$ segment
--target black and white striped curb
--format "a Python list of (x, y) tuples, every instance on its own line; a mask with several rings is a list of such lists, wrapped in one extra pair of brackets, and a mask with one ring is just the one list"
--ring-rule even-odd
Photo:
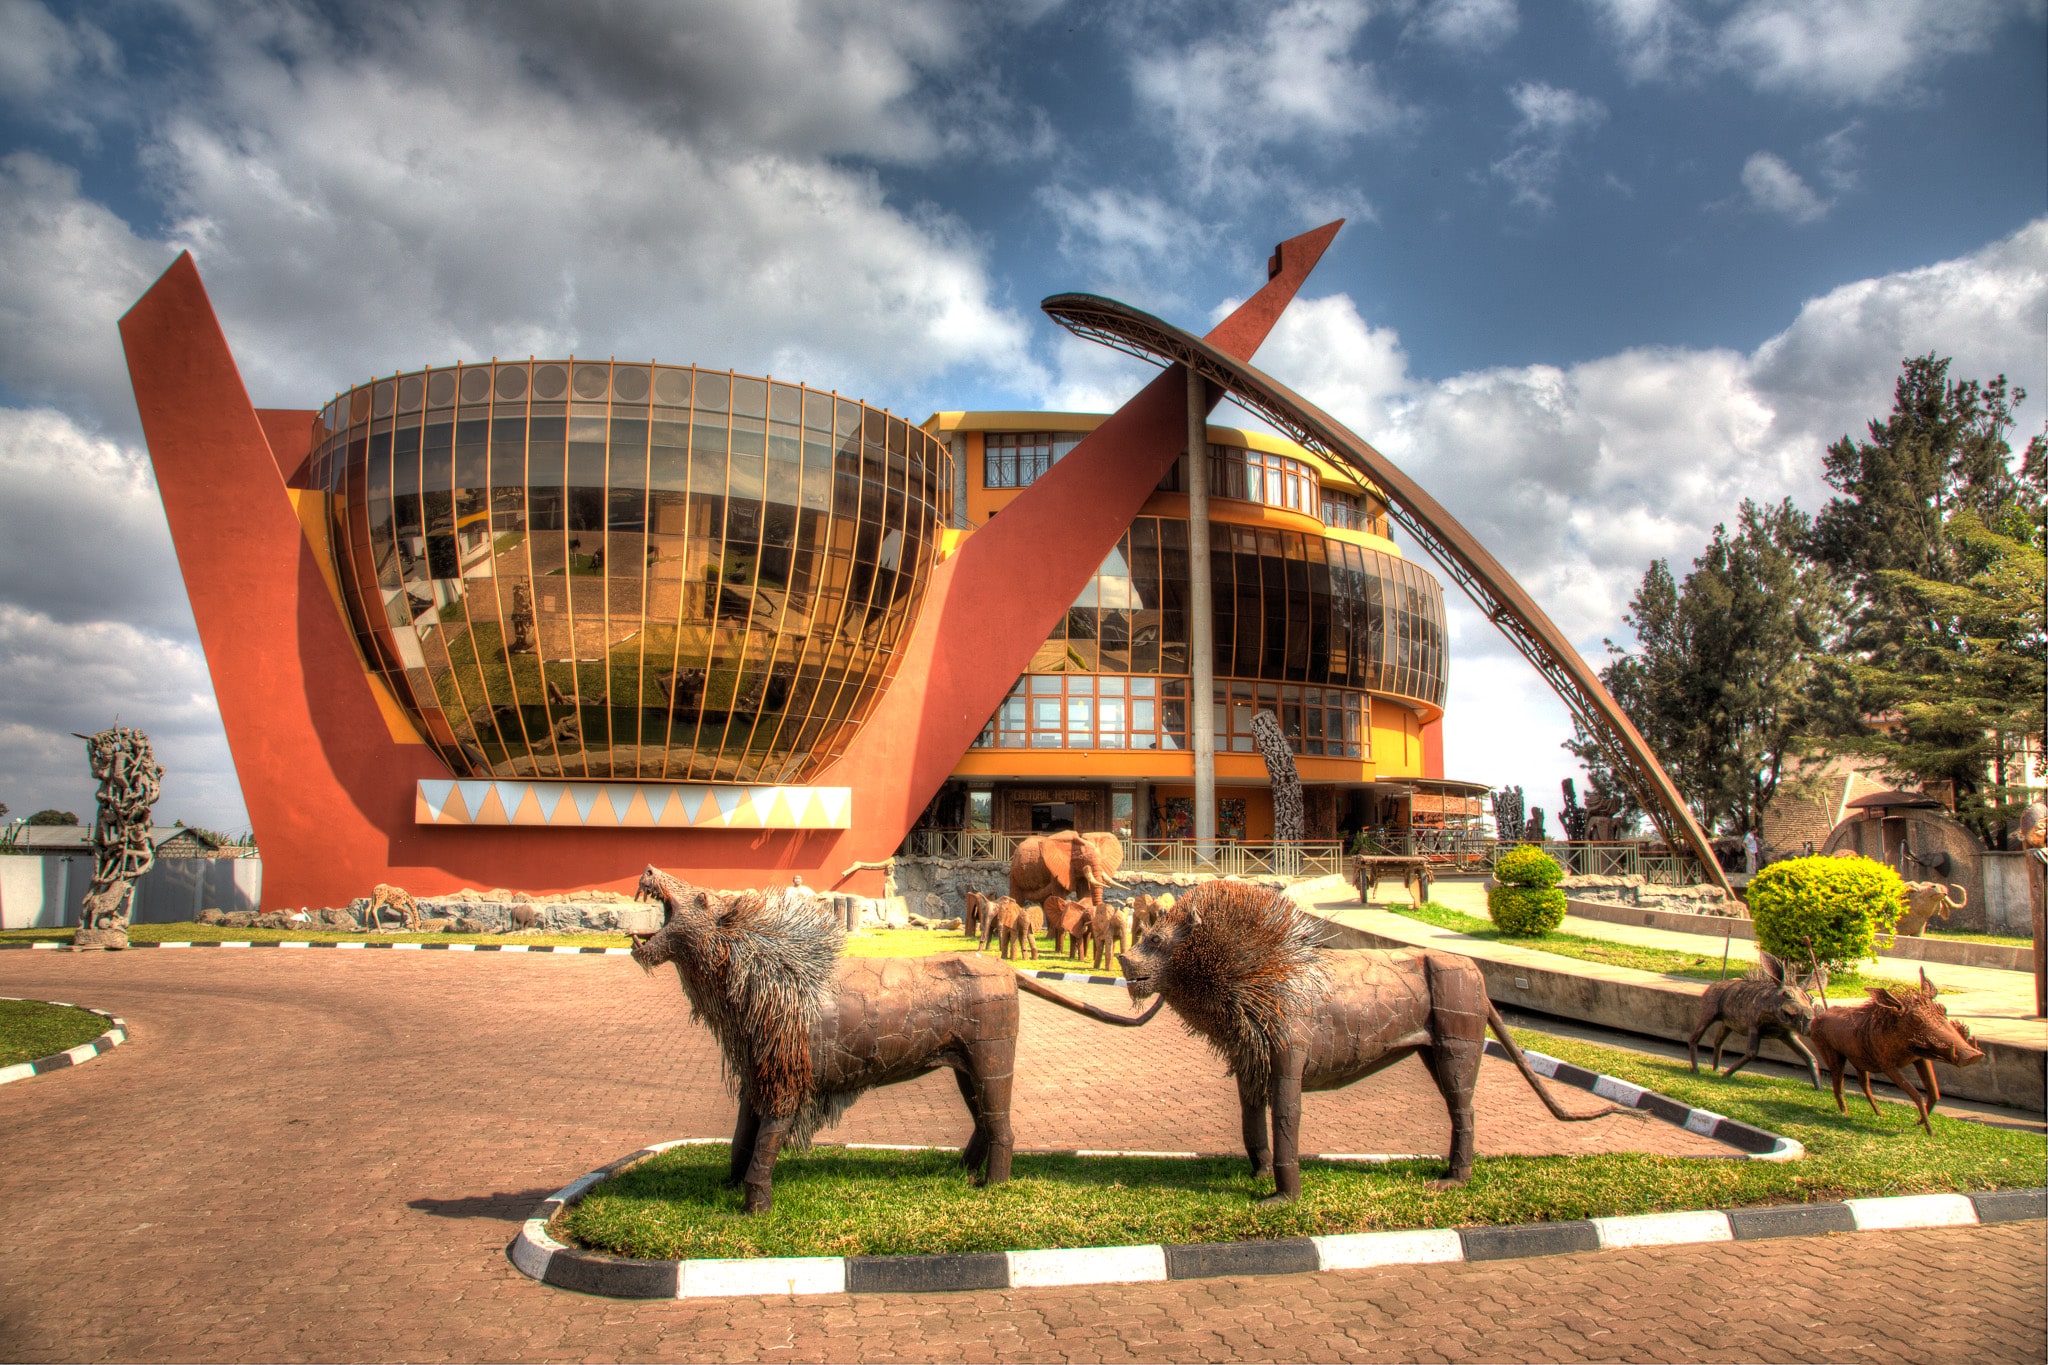
[[(34, 1061), (0, 1067), (0, 1085), (27, 1079), (47, 1072), (80, 1065), (119, 1046), (127, 1040), (125, 1020), (104, 1010), (56, 1001), (33, 1001), (67, 1008), (80, 1009), (108, 1020), (112, 1026), (90, 1042)], [(9, 1000), (22, 999), (17, 997), (0, 997)]]
[(1397, 1231), (1225, 1243), (1127, 1246), (929, 1255), (661, 1260), (633, 1260), (566, 1246), (548, 1235), (548, 1222), (601, 1181), (648, 1157), (680, 1145), (723, 1144), (726, 1139), (690, 1139), (654, 1145), (585, 1175), (540, 1203), (507, 1250), (519, 1271), (549, 1286), (613, 1298), (644, 1299), (999, 1290), (1335, 1271), (1398, 1265), (1503, 1260), (1593, 1251), (1898, 1229), (1977, 1225), (2048, 1217), (2048, 1189), (1865, 1198), (1837, 1202), (1661, 1213), (1518, 1225)]
[[(1796, 1160), (1805, 1156), (1804, 1144), (1708, 1110), (1695, 1108), (1623, 1080), (1575, 1065), (1525, 1047), (1522, 1052), (1535, 1073), (1647, 1114), (1735, 1148), (1741, 1159), (1776, 1161)], [(1497, 1040), (1488, 1037), (1484, 1051), (1490, 1056), (1508, 1059), (1507, 1051)]]
[[(335, 941), (256, 941), (242, 940), (202, 941), (131, 942), (128, 949), (276, 949), (413, 950), (551, 955), (630, 955), (631, 948), (563, 945), (552, 946), (514, 943)], [(0, 943), (0, 949), (62, 950), (71, 946), (66, 943), (37, 941), (25, 943)]]

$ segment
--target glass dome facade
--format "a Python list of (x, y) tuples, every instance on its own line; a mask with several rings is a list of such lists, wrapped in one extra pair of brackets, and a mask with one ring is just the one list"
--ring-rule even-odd
[(372, 381), (341, 394), (317, 418), (307, 482), (325, 497), (334, 567), (359, 647), (457, 777), (793, 783), (806, 781), (839, 755), (882, 691), (926, 587), (951, 502), (951, 459), (944, 445), (904, 419), (825, 392), (733, 372), (606, 361), (539, 360), (425, 370)]

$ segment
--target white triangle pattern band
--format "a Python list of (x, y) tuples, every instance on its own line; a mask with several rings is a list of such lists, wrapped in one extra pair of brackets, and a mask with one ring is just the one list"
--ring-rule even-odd
[(851, 827), (851, 788), (799, 786), (731, 786), (597, 782), (456, 781), (443, 779), (417, 782), (415, 823), (436, 826), (498, 826), (516, 824), (571, 828), (587, 827), (761, 829), (843, 829)]

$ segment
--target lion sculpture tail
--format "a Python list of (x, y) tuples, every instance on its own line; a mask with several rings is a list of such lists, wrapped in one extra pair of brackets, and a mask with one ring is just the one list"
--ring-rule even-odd
[(1569, 1122), (1594, 1120), (1618, 1113), (1633, 1112), (1611, 1103), (1593, 1113), (1575, 1114), (1562, 1107), (1549, 1091), (1513, 1038), (1490, 998), (1487, 1003), (1487, 1020), (1492, 1031), (1531, 1088), (1556, 1119)]

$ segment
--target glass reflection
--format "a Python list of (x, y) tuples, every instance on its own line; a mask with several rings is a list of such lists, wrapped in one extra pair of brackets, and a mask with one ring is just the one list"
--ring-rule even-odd
[(901, 419), (795, 385), (680, 367), (541, 360), (404, 374), (357, 387), (322, 410), (311, 480), (330, 497), (336, 571), (363, 655), (458, 776), (791, 782), (806, 780), (841, 751), (884, 687), (937, 555), (937, 527), (950, 510), (951, 471), (946, 447)]

